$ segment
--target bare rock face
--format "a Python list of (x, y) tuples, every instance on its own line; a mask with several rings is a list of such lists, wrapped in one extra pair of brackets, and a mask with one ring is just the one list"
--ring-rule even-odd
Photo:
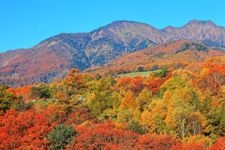
[(88, 33), (63, 33), (49, 38), (41, 42), (37, 45), (28, 49), (22, 49), (10, 51), (4, 53), (0, 53), (0, 84), (7, 84), (13, 86), (20, 86), (22, 85), (40, 82), (49, 82), (56, 78), (62, 77), (72, 68), (76, 68), (83, 70), (95, 65), (102, 65), (124, 54), (151, 47), (155, 45), (178, 40), (190, 40), (196, 42), (201, 42), (207, 46), (215, 47), (221, 49), (225, 48), (225, 28), (216, 25), (210, 21), (202, 21), (194, 20), (179, 28), (169, 26), (163, 29), (157, 29), (147, 24), (129, 21), (117, 21), (105, 26)]

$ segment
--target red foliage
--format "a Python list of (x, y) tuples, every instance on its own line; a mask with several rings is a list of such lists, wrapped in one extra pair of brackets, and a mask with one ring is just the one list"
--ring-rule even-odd
[(146, 135), (141, 135), (138, 140), (134, 147), (134, 149), (138, 149), (142, 150), (143, 148), (143, 150), (148, 149), (165, 150), (169, 149), (174, 145), (179, 141), (175, 138), (168, 135), (156, 135), (152, 136)]
[(146, 79), (145, 84), (153, 93), (157, 93), (159, 90), (161, 86), (162, 85), (163, 85), (165, 81), (169, 79), (171, 76), (171, 74), (169, 74), (164, 78), (162, 78), (150, 76)]
[(198, 143), (191, 143), (187, 144), (177, 143), (176, 144), (172, 146), (171, 150), (205, 150), (206, 148), (205, 149), (204, 144)]
[(139, 76), (135, 77), (132, 79), (130, 85), (131, 83), (131, 89), (134, 93), (138, 93), (142, 91), (144, 87), (143, 80), (144, 82), (144, 78)]
[(33, 110), (29, 110), (25, 112), (18, 112), (13, 110), (9, 110), (7, 113), (2, 116), (0, 116), (0, 145), (0, 149), (26, 149), (30, 148), (39, 149), (46, 149), (48, 145), (48, 141), (46, 138), (46, 134), (54, 127), (55, 123), (51, 122), (48, 121), (47, 117), (45, 117), (49, 114), (45, 112), (41, 113), (37, 113)]
[(220, 64), (222, 65), (212, 65), (209, 69), (209, 73), (212, 73), (217, 72), (221, 74), (225, 75), (225, 64)]
[(100, 149), (105, 148), (109, 149), (109, 147), (119, 147), (124, 146), (124, 150), (126, 146), (126, 148), (129, 149), (133, 147), (135, 142), (137, 141), (138, 135), (138, 134), (120, 129), (115, 128), (115, 127), (112, 122), (104, 122), (106, 123), (98, 124), (97, 124), (91, 127), (78, 127), (76, 128), (80, 135), (73, 140), (71, 144), (66, 148), (71, 149)]
[(129, 77), (125, 77), (119, 78), (116, 85), (116, 89), (121, 89), (130, 90), (134, 93), (139, 93), (144, 87), (144, 78), (142, 77), (138, 76), (133, 78)]
[(75, 138), (69, 146), (67, 146), (67, 149), (110, 149), (108, 150), (115, 149), (141, 149), (139, 150), (146, 149), (155, 149), (160, 150), (169, 149), (175, 144), (179, 141), (170, 136), (166, 135), (158, 135), (154, 136), (146, 135), (141, 135), (130, 131), (117, 128), (116, 128), (112, 122), (106, 122), (101, 124), (97, 124), (91, 127), (76, 127), (77, 131), (79, 132), (79, 136)]
[(225, 148), (225, 137), (222, 137), (218, 139), (215, 144), (210, 147), (210, 150), (224, 150)]

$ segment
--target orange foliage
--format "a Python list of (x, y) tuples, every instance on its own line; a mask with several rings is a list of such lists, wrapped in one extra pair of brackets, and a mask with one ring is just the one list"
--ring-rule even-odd
[(130, 91), (129, 91), (125, 93), (124, 98), (122, 101), (120, 106), (122, 109), (127, 108), (134, 108), (135, 106), (135, 102), (133, 93)]
[(12, 94), (17, 97), (18, 97), (22, 96), (24, 99), (25, 100), (29, 100), (30, 99), (31, 89), (32, 91), (32, 86), (30, 85), (27, 86), (15, 88), (12, 88), (12, 87), (8, 89), (7, 88), (7, 92), (11, 93)]
[(122, 88), (126, 90), (128, 90), (129, 89), (132, 78), (130, 77), (121, 77), (123, 78), (118, 78), (116, 86), (117, 91), (118, 90)]
[(117, 83), (115, 88), (117, 89), (115, 90), (123, 89), (127, 90), (131, 90), (134, 94), (136, 94), (142, 91), (144, 87), (144, 78), (139, 76), (133, 78), (129, 77), (123, 77), (118, 79)]
[(78, 108), (70, 114), (67, 118), (69, 118), (65, 121), (69, 124), (80, 124), (88, 120), (92, 119), (92, 118), (89, 113), (88, 109), (84, 108), (80, 108), (79, 110)]
[(213, 64), (209, 65), (208, 63), (208, 67), (209, 67), (207, 74), (206, 72), (203, 77), (202, 76), (198, 84), (201, 89), (210, 91), (213, 95), (217, 95), (218, 97), (221, 86), (225, 84), (225, 66), (224, 64), (222, 65)]

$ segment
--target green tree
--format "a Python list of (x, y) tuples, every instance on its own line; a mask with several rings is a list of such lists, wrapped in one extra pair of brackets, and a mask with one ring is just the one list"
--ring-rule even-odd
[(161, 70), (154, 73), (154, 76), (163, 78), (167, 76), (168, 72), (169, 72), (167, 67), (163, 67)]
[(53, 150), (61, 150), (65, 149), (66, 145), (70, 143), (71, 142), (73, 138), (77, 133), (73, 127), (74, 126), (68, 125), (69, 126), (62, 124), (59, 125), (50, 132), (47, 136), (49, 140), (51, 145), (50, 144), (50, 149)]
[(1, 86), (0, 87), (0, 111), (6, 112), (5, 111), (10, 108), (11, 108), (11, 107), (15, 101), (14, 102), (15, 97), (11, 94), (7, 92), (6, 91), (8, 87), (3, 85)]
[(53, 95), (52, 94), (49, 87), (48, 86), (43, 84), (43, 85), (38, 86), (34, 87), (32, 87), (31, 95), (35, 98), (49, 98)]
[(114, 79), (110, 76), (106, 76), (108, 77), (104, 77), (99, 80), (95, 80), (88, 83), (89, 84), (89, 88), (87, 92), (87, 104), (93, 115), (98, 117), (99, 116), (103, 113), (104, 110), (111, 108), (113, 108), (114, 102), (114, 96), (113, 92), (112, 87), (115, 83)]

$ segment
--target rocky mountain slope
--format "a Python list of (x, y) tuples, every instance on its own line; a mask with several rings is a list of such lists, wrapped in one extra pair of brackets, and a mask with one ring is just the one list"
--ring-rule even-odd
[(10, 51), (4, 53), (0, 53), (0, 83), (16, 86), (21, 85), (39, 82), (48, 82), (56, 78), (64, 76), (71, 68), (77, 68), (81, 70), (97, 65), (102, 65), (124, 54), (154, 46), (158, 44), (179, 40), (190, 40), (196, 42), (201, 42), (208, 46), (215, 47), (221, 49), (225, 48), (225, 28), (217, 25), (210, 21), (202, 21), (194, 20), (179, 28), (169, 26), (163, 29), (158, 29), (149, 25), (141, 23), (129, 21), (117, 21), (105, 26), (88, 33), (63, 33), (49, 38), (41, 42), (37, 45), (28, 49), (22, 49)]

